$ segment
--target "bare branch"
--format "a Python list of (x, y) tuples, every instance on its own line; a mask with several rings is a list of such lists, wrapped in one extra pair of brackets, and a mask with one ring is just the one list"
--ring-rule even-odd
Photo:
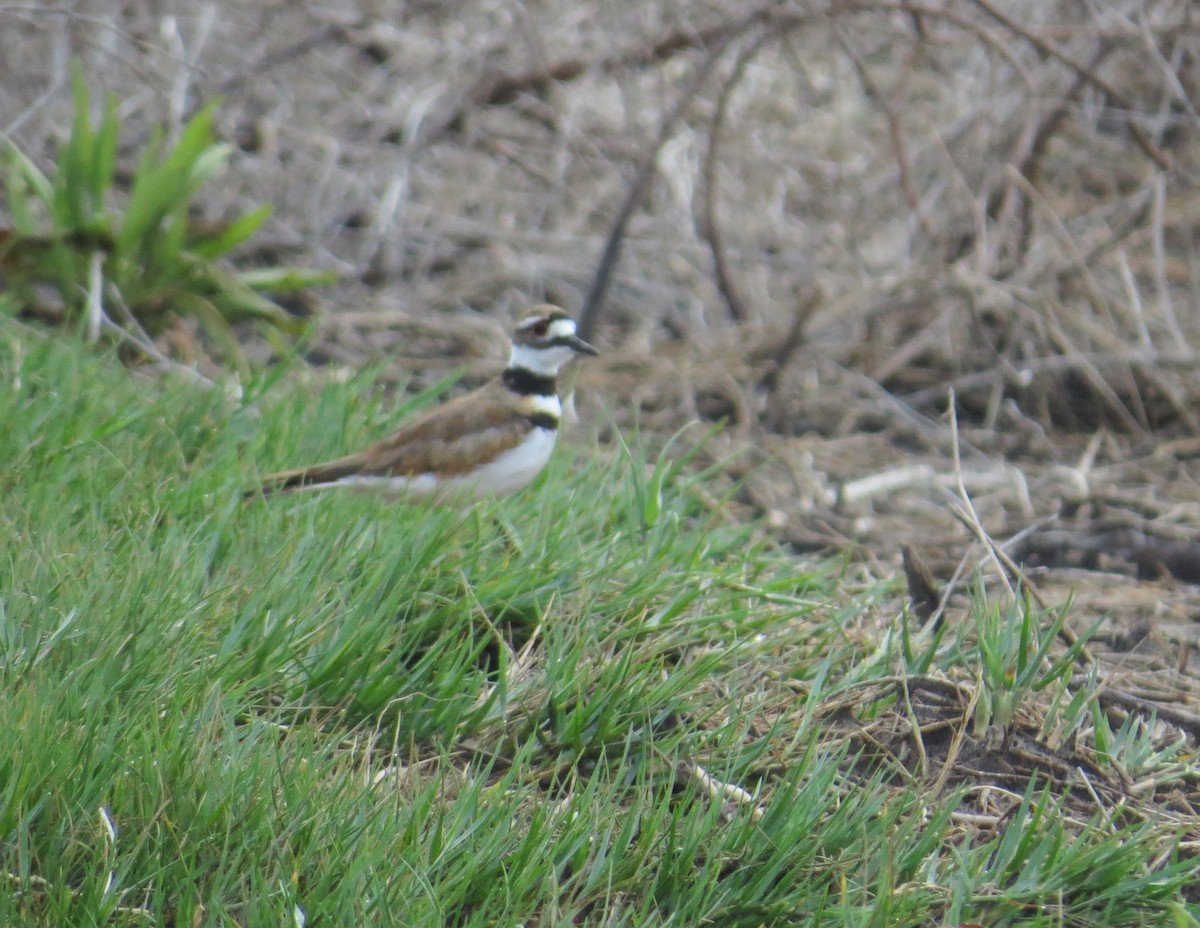
[(704, 180), (700, 221), (700, 234), (709, 246), (717, 287), (733, 320), (740, 322), (745, 320), (749, 314), (736, 284), (726, 256), (723, 238), (718, 221), (718, 154), (722, 131), (730, 100), (748, 65), (764, 46), (769, 36), (763, 32), (739, 54), (729, 77), (722, 86), (718, 95), (715, 112), (710, 124), (708, 142), (702, 167)]
[(678, 124), (727, 46), (736, 37), (732, 34), (725, 34), (716, 41), (681, 92), (676, 102), (662, 122), (658, 136), (646, 155), (628, 191), (606, 240), (596, 271), (580, 312), (579, 331), (582, 338), (589, 338), (594, 331), (597, 319), (622, 247), (628, 223), (644, 198), (655, 170), (659, 152), (676, 130)]

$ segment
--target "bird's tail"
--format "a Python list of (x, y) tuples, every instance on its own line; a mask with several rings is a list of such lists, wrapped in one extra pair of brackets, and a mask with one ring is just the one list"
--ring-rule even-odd
[(310, 489), (318, 489), (329, 486), (354, 473), (358, 467), (355, 455), (325, 463), (278, 472), (264, 477), (260, 485), (246, 490), (242, 495), (245, 500), (269, 496), (276, 493)]

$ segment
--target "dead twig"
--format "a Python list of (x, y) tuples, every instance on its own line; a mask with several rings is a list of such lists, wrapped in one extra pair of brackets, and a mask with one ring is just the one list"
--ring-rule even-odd
[(468, 111), (474, 107), (490, 107), (508, 105), (528, 93), (544, 95), (552, 85), (575, 80), (590, 72), (617, 73), (624, 70), (662, 63), (688, 51), (724, 47), (756, 24), (770, 19), (774, 6), (756, 8), (745, 15), (729, 20), (721, 20), (695, 28), (674, 30), (648, 43), (642, 43), (596, 59), (566, 57), (526, 71), (487, 74), (480, 78), (444, 113), (425, 130), (422, 143), (428, 145), (461, 124)]
[(641, 67), (664, 62), (683, 52), (726, 45), (729, 41), (745, 33), (747, 29), (769, 17), (773, 7), (761, 7), (733, 20), (720, 20), (698, 28), (674, 30), (648, 43), (643, 43), (593, 61), (577, 58), (565, 58), (537, 68), (518, 73), (492, 74), (480, 80), (466, 95), (467, 103), (477, 106), (498, 106), (510, 103), (526, 92), (545, 93), (553, 83), (575, 80), (589, 71), (617, 72), (632, 67)]
[(970, 0), (974, 5), (981, 9), (984, 13), (1027, 42), (1045, 56), (1053, 59), (1076, 73), (1101, 92), (1118, 108), (1126, 111), (1125, 126), (1138, 146), (1161, 170), (1169, 170), (1172, 165), (1171, 157), (1151, 142), (1133, 118), (1134, 104), (1087, 65), (1077, 61), (1058, 49), (1050, 42), (1042, 38), (993, 6), (989, 0)]
[[(1016, 163), (1016, 171), (1035, 189), (1040, 178), (1042, 162), (1051, 142), (1067, 120), (1087, 83), (1083, 75), (1076, 74), (1071, 86), (1059, 96), (1057, 105), (1019, 142), (1012, 161)], [(1028, 255), (1033, 238), (1034, 218), (1031, 200), (1010, 180), (1006, 180), (988, 196), (985, 214), (1002, 228), (1006, 225), (1005, 217), (1018, 214), (1018, 236), (1009, 272), (1020, 267)], [(1089, 70), (1098, 67), (1115, 48), (1114, 44), (1104, 43), (1088, 63)]]
[(918, 408), (944, 399), (950, 390), (957, 393), (1008, 383), (1017, 386), (1026, 386), (1036, 374), (1073, 372), (1084, 369), (1143, 367), (1159, 370), (1174, 369), (1189, 371), (1200, 369), (1200, 355), (1189, 351), (1173, 352), (1137, 350), (1128, 352), (1079, 352), (1072, 355), (1054, 355), (1017, 362), (1016, 370), (1011, 372), (998, 367), (962, 375), (944, 383), (914, 391), (903, 396), (903, 401), (911, 407)]
[(735, 36), (728, 33), (716, 41), (684, 87), (674, 105), (663, 120), (657, 137), (644, 158), (628, 190), (606, 239), (597, 268), (580, 312), (578, 329), (582, 339), (590, 338), (594, 332), (600, 310), (618, 260), (628, 224), (644, 198), (654, 174), (659, 152), (676, 130), (677, 126), (716, 63)]
[[(226, 97), (238, 94), (248, 83), (269, 71), (296, 58), (303, 56), (332, 40), (344, 38), (351, 33), (356, 26), (336, 23), (331, 23), (319, 26), (289, 45), (277, 49), (249, 62), (247, 66), (224, 79), (216, 88), (215, 94)], [(204, 99), (198, 99), (193, 105), (193, 110), (203, 103)]]
[(939, 608), (940, 600), (936, 581), (931, 572), (915, 548), (906, 544), (901, 547), (903, 568), (905, 573), (910, 603), (914, 612), (922, 622), (928, 622)]
[(719, 780), (693, 760), (685, 759), (678, 764), (676, 772), (679, 782), (691, 782), (699, 786), (711, 799), (721, 803), (723, 817), (727, 820), (731, 820), (740, 808), (749, 807), (751, 820), (758, 823), (765, 814), (765, 806), (759, 804), (752, 793), (735, 784)]
[[(1040, 609), (1048, 611), (1050, 606), (1037, 588), (1002, 546), (993, 539), (983, 526), (963, 481), (959, 449), (955, 393), (950, 391), (948, 410), (952, 440), (951, 445), (957, 489), (963, 506), (951, 506), (951, 511), (976, 537), (985, 548), (987, 556), (995, 564), (997, 571), (1011, 598), (1015, 601), (1017, 597), (1009, 577), (1015, 580)], [(1063, 622), (1059, 628), (1058, 636), (1068, 648), (1077, 648), (1077, 662), (1084, 666), (1095, 664), (1095, 658), (1086, 646), (1079, 643), (1076, 634)]]
[[(793, 312), (787, 331), (770, 358), (770, 365), (762, 377), (761, 384), (770, 396), (770, 407), (777, 405), (778, 389), (783, 372), (794, 354), (807, 343), (807, 334), (808, 324), (825, 301), (825, 293), (818, 287), (813, 287), (804, 300)], [(770, 418), (777, 418), (776, 410), (770, 408)]]
[[(1156, 702), (1121, 690), (1105, 687), (1097, 690), (1096, 697), (1103, 708), (1115, 707), (1135, 711), (1141, 714), (1156, 715), (1159, 720), (1168, 722), (1184, 730), (1200, 742), (1200, 716), (1167, 704)], [(1072, 679), (1072, 686), (1086, 686), (1089, 678), (1079, 676)]]
[(709, 247), (717, 289), (725, 303), (731, 318), (738, 322), (744, 321), (749, 315), (726, 256), (723, 236), (718, 220), (718, 181), (719, 165), (718, 152), (730, 101), (749, 64), (765, 45), (770, 35), (764, 32), (739, 53), (728, 78), (722, 85), (718, 94), (714, 114), (709, 126), (708, 142), (702, 166), (703, 188), (699, 232)]
[(835, 28), (834, 33), (839, 45), (851, 63), (867, 98), (874, 102), (884, 117), (899, 175), (901, 190), (910, 210), (916, 218), (923, 235), (932, 240), (935, 236), (933, 227), (921, 203), (921, 195), (913, 178), (913, 173), (902, 121), (892, 101), (900, 95), (907, 73), (894, 83), (889, 94), (883, 93), (872, 78), (864, 63), (848, 42), (842, 28)]

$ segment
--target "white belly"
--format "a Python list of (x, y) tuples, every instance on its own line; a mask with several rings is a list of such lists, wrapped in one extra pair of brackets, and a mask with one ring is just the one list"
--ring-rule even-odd
[(354, 476), (340, 479), (336, 484), (413, 498), (434, 497), (445, 501), (464, 497), (478, 499), (511, 493), (529, 483), (545, 466), (555, 445), (557, 434), (555, 430), (534, 428), (520, 444), (503, 452), (495, 459), (471, 473), (440, 479), (431, 473), (407, 477)]
[(438, 480), (434, 489), (438, 495), (457, 496), (462, 492), (477, 499), (508, 494), (526, 485), (544, 468), (555, 445), (557, 435), (556, 431), (535, 427), (520, 444), (501, 453), (497, 458), (472, 473)]

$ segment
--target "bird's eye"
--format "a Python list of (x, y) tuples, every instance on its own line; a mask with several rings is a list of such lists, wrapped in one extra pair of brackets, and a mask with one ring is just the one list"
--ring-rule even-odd
[(545, 336), (548, 333), (550, 324), (549, 320), (541, 319), (532, 325), (532, 330), (535, 335), (541, 337)]

